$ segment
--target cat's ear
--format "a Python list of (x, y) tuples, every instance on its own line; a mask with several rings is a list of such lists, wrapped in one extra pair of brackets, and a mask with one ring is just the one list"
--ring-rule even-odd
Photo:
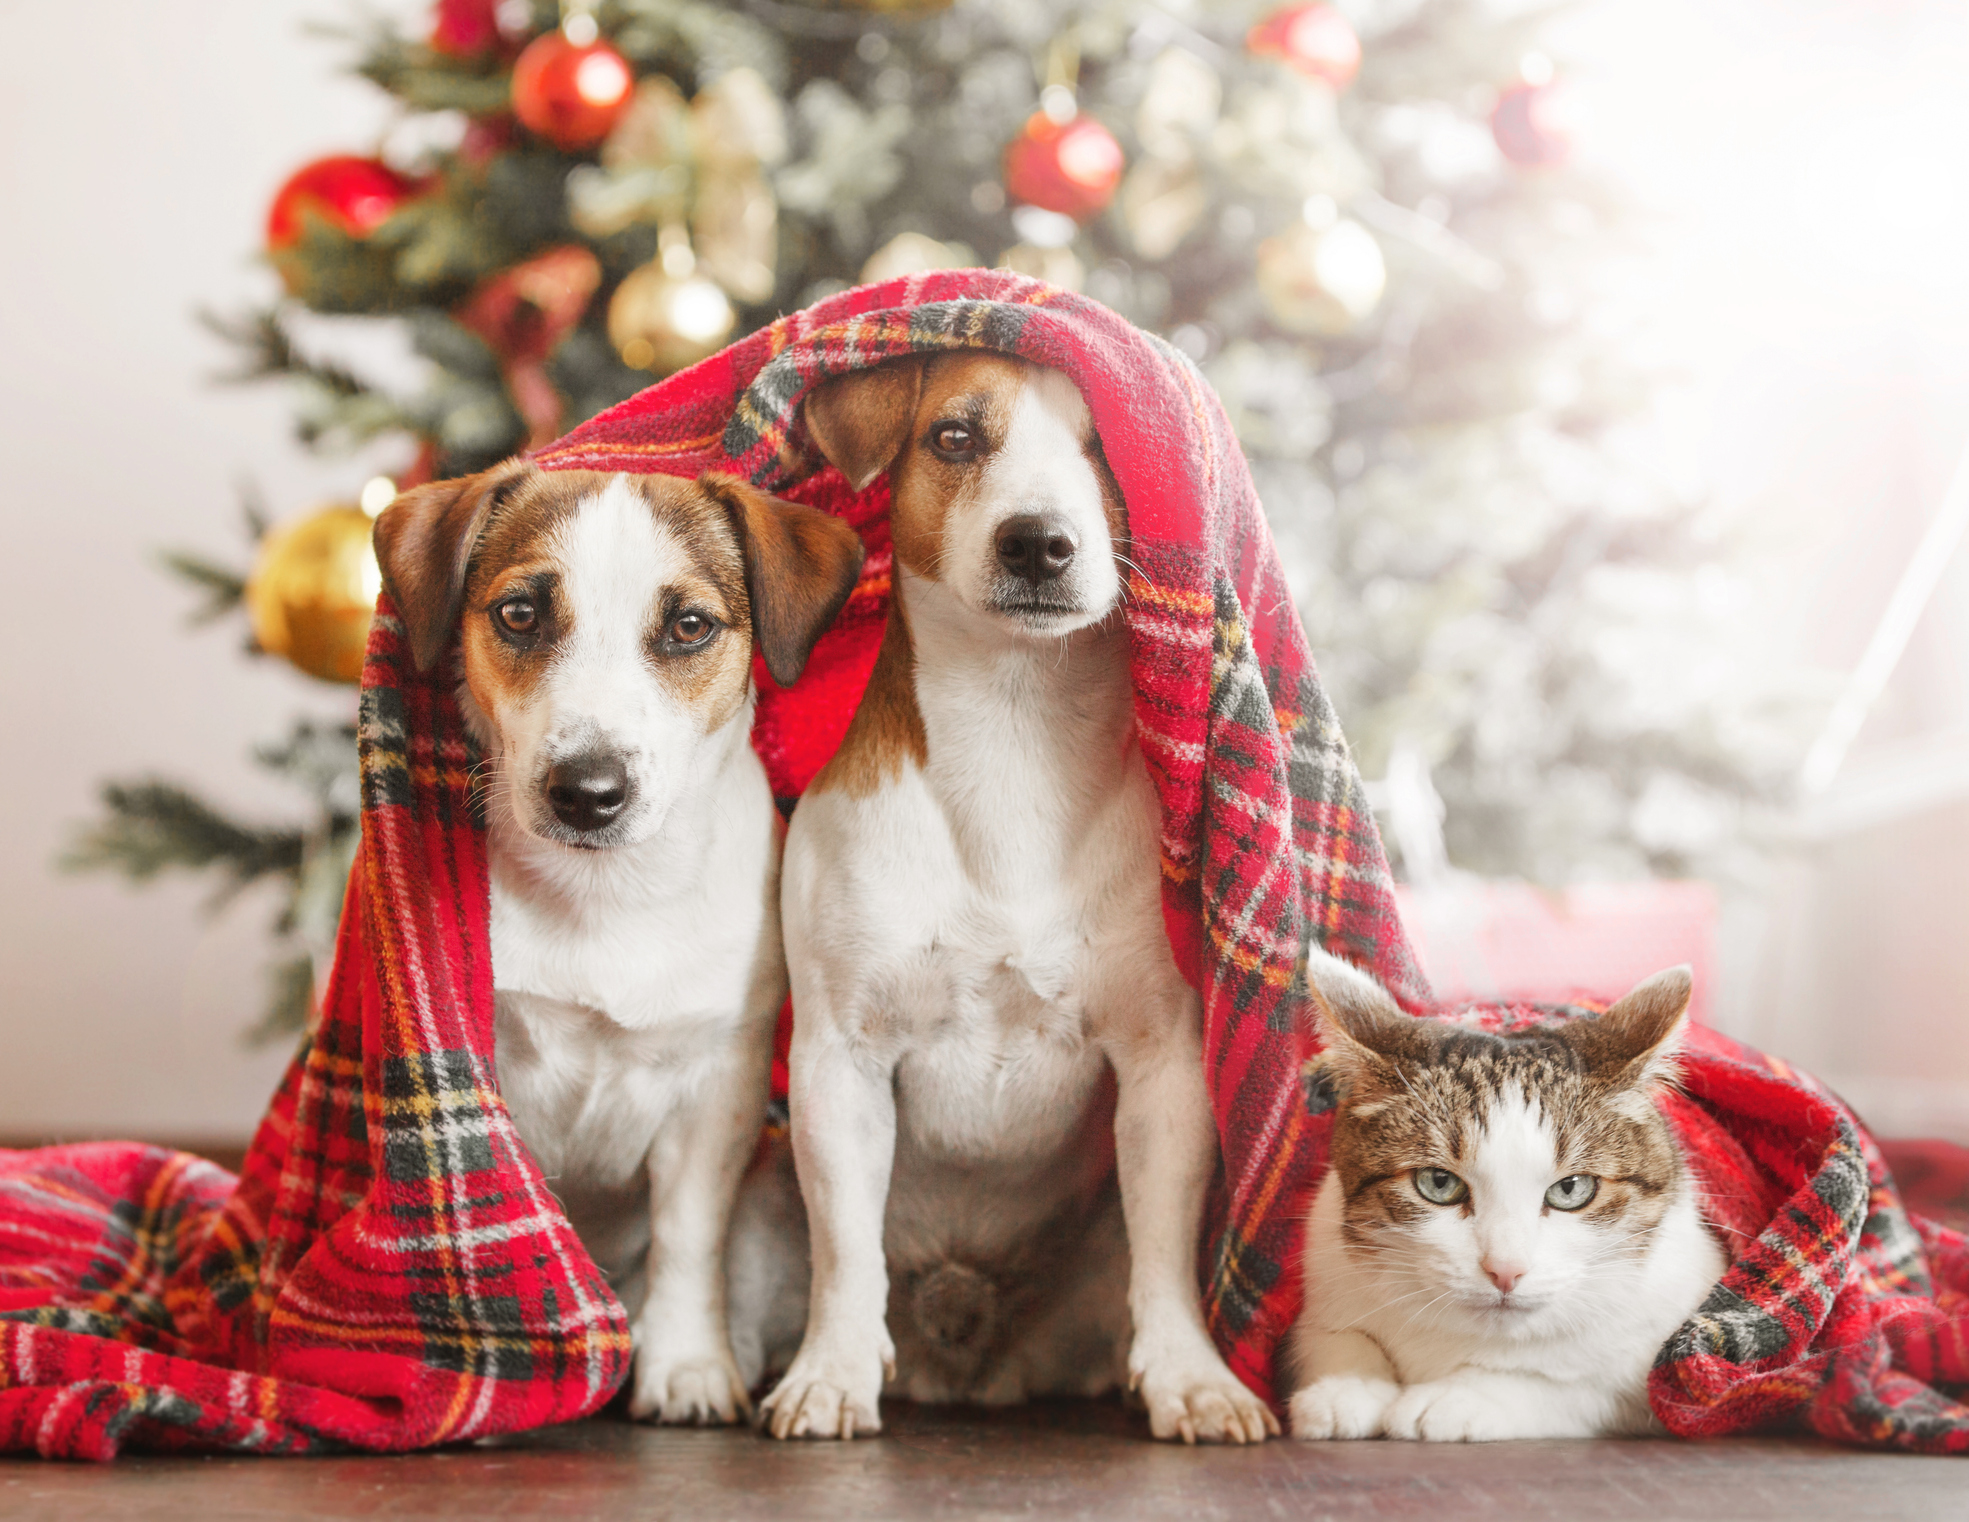
[(1308, 955), (1308, 988), (1316, 1018), (1316, 1026), (1330, 1066), (1343, 1070), (1385, 1062), (1416, 1053), (1421, 1029), (1374, 979), (1345, 962), (1314, 947)]
[(1576, 1034), (1576, 1044), (1589, 1072), (1619, 1087), (1673, 1081), (1675, 1058), (1686, 1028), (1693, 989), (1692, 968), (1682, 965), (1659, 972), (1637, 985), (1597, 1018), (1575, 1022), (1568, 1030)]

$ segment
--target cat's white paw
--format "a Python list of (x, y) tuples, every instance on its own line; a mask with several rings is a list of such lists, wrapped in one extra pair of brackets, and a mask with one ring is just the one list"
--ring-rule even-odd
[(1390, 1381), (1351, 1375), (1330, 1375), (1315, 1380), (1292, 1397), (1288, 1409), (1292, 1436), (1298, 1440), (1365, 1439), (1381, 1436), (1387, 1411), (1400, 1394), (1400, 1387)]
[(863, 1360), (810, 1351), (804, 1346), (781, 1381), (760, 1406), (770, 1433), (777, 1438), (847, 1439), (880, 1432), (879, 1401), (885, 1367), (893, 1373), (893, 1351)]
[(1517, 1404), (1496, 1389), (1451, 1380), (1406, 1387), (1386, 1410), (1384, 1431), (1389, 1438), (1442, 1442), (1481, 1442), (1554, 1435), (1534, 1430)]
[(1161, 1440), (1180, 1440), (1186, 1443), (1259, 1443), (1281, 1430), (1269, 1407), (1243, 1385), (1212, 1351), (1207, 1358), (1161, 1361), (1142, 1371), (1138, 1386), (1147, 1408), (1153, 1436)]
[(751, 1404), (743, 1382), (730, 1355), (722, 1352), (693, 1357), (668, 1358), (646, 1345), (637, 1351), (630, 1413), (636, 1420), (654, 1420), (664, 1424), (729, 1425), (750, 1414)]

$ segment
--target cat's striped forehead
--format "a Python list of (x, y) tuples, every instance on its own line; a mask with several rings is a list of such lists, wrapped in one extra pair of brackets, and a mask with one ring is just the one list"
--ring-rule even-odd
[(1334, 1162), (1350, 1195), (1368, 1183), (1426, 1166), (1457, 1167), (1482, 1143), (1493, 1116), (1506, 1109), (1529, 1109), (1551, 1136), (1555, 1169), (1634, 1179), (1642, 1188), (1669, 1186), (1678, 1166), (1668, 1131), (1646, 1087), (1611, 1085), (1596, 1077), (1576, 1046), (1555, 1027), (1502, 1036), (1442, 1022), (1417, 1021), (1413, 1040), (1382, 1063), (1356, 1073), (1338, 1104), (1333, 1141)]

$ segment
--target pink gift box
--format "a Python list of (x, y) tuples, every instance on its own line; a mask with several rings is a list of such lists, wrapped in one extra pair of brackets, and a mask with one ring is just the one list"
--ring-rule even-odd
[(1656, 880), (1584, 885), (1552, 891), (1523, 883), (1468, 880), (1421, 888), (1403, 884), (1396, 889), (1403, 920), (1438, 997), (1446, 1002), (1493, 998), (1559, 1003), (1582, 996), (1609, 1002), (1655, 971), (1686, 962), (1694, 971), (1693, 1019), (1706, 1021), (1714, 983), (1717, 901), (1714, 889), (1705, 882)]

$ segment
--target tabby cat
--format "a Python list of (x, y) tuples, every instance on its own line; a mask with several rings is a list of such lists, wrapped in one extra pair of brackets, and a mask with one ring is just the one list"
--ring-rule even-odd
[(1292, 1337), (1291, 1433), (1301, 1439), (1376, 1437), (1460, 1441), (1625, 1434), (1655, 1431), (1645, 1391), (1657, 1350), (1697, 1307), (1726, 1267), (1723, 1251), (1700, 1219), (1696, 1194), (1654, 1095), (1672, 1080), (1693, 983), (1687, 967), (1654, 975), (1600, 1015), (1499, 1036), (1403, 1013), (1375, 982), (1345, 964), (1316, 953), (1312, 973), (1325, 1048), (1314, 1078), (1337, 1095), (1331, 1165), (1308, 1216), (1305, 1253), (1307, 1301)]

